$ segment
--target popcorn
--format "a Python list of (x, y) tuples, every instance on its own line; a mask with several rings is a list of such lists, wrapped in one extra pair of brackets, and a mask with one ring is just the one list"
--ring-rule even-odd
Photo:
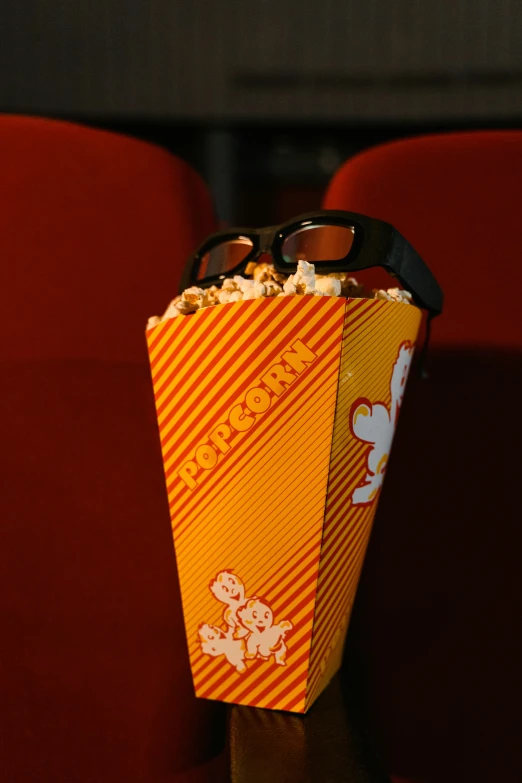
[(261, 282), (255, 281), (253, 286), (254, 292), (254, 297), (252, 298), (260, 298), (266, 296), (266, 285)]
[(283, 295), (297, 295), (297, 289), (295, 285), (293, 280), (293, 276), (290, 276), (283, 286)]
[[(186, 315), (197, 311), (199, 308), (197, 301), (190, 301), (182, 299), (174, 305), (173, 309), (178, 311), (177, 314), (182, 314)], [(164, 320), (169, 317), (166, 312), (163, 318)]]
[(300, 260), (298, 263), (298, 267), (296, 272), (293, 276), (293, 284), (299, 294), (313, 295), (315, 291), (315, 285), (316, 281), (315, 276), (315, 268), (313, 264)]
[[(242, 296), (243, 300), (248, 300), (253, 299), (260, 298), (263, 294), (258, 293), (254, 287), (255, 286), (245, 287), (244, 291), (242, 291)], [(263, 290), (264, 292), (264, 285)], [(264, 284), (259, 284), (262, 285)]]
[(316, 293), (319, 292), (323, 295), (330, 296), (341, 296), (341, 281), (333, 277), (321, 276), (316, 278), (315, 283)]
[(196, 310), (209, 305), (207, 290), (194, 286), (185, 290), (181, 296), (181, 301), (176, 305), (180, 310), (180, 305), (183, 301), (192, 305), (197, 305)]
[(373, 293), (373, 298), (375, 299), (387, 301), (392, 301), (392, 299), (388, 292), (384, 290), (374, 290)]
[(162, 317), (162, 321), (177, 315), (182, 314), (186, 315), (195, 312), (202, 307), (208, 306), (209, 302), (207, 292), (203, 289), (194, 286), (185, 290), (182, 295), (175, 298), (169, 305)]
[(254, 273), (258, 266), (261, 266), (255, 261), (250, 261), (247, 265), (245, 269), (245, 274), (250, 275), (254, 275)]
[(277, 282), (268, 280), (264, 283), (265, 291), (265, 296), (269, 297), (272, 296), (276, 296), (282, 293), (282, 287)]
[(228, 278), (224, 280), (220, 291), (218, 291), (217, 298), (220, 304), (225, 304), (234, 301), (238, 301), (242, 299), (243, 295), (238, 285), (237, 279), (244, 279), (237, 276), (233, 279)]
[[(236, 280), (236, 278), (232, 279), (228, 278), (224, 280), (223, 281), (221, 288), (222, 291), (230, 291), (230, 292), (238, 290), (238, 286)], [(238, 277), (240, 276), (235, 276)]]
[(373, 298), (382, 300), (398, 302), (398, 303), (411, 304), (412, 296), (410, 292), (396, 288), (392, 288), (385, 290), (375, 290)]
[(254, 265), (254, 270), (249, 274), (252, 274), (254, 280), (261, 282), (272, 280), (272, 271), (275, 271), (273, 265), (265, 262)]
[(283, 290), (286, 295), (294, 295), (298, 294), (309, 295), (314, 295), (315, 291), (315, 268), (313, 264), (300, 260), (295, 274), (289, 276), (283, 286)]
[(244, 294), (249, 288), (253, 287), (254, 283), (252, 279), (245, 278), (239, 275), (235, 275), (232, 282), (236, 285), (237, 290), (239, 290)]
[(285, 275), (276, 271), (275, 268), (274, 269), (271, 273), (274, 281), (275, 281), (281, 285), (283, 285), (286, 279)]
[(242, 294), (242, 299), (247, 300), (260, 298), (266, 295), (266, 290), (264, 284), (258, 281), (250, 279), (246, 279), (240, 276), (235, 276), (234, 280)]
[(408, 304), (412, 304), (412, 295), (409, 291), (396, 288), (388, 289), (388, 293), (391, 295), (393, 300), (399, 302)]
[(218, 295), (218, 300), (220, 304), (224, 304), (228, 303), (232, 301), (240, 301), (243, 297), (242, 292), (237, 289), (232, 291), (226, 289), (222, 289)]
[[(265, 283), (270, 281), (274, 281), (278, 283), (282, 284), (286, 281), (285, 275), (277, 272), (272, 264), (265, 262), (258, 263), (252, 262), (247, 267), (245, 273), (252, 275), (254, 280)], [(250, 268), (252, 271), (248, 271)]]
[(207, 293), (209, 305), (215, 305), (219, 303), (219, 297), (220, 290), (217, 286), (213, 285), (207, 289)]
[(366, 294), (363, 286), (345, 272), (316, 275), (314, 265), (303, 260), (299, 260), (295, 274), (287, 276), (276, 271), (272, 263), (249, 262), (244, 273), (250, 277), (237, 275), (232, 278), (224, 278), (220, 287), (213, 285), (205, 289), (194, 285), (172, 300), (162, 316), (153, 316), (148, 320), (147, 329), (151, 329), (163, 321), (181, 315), (187, 315), (206, 307), (267, 297), (306, 295), (311, 296), (339, 296), (361, 298), (366, 297), (409, 304), (413, 301), (410, 292), (397, 288), (392, 288), (385, 290), (375, 290), (370, 294)]
[(180, 312), (177, 308), (177, 304), (181, 301), (181, 296), (177, 296), (170, 302), (168, 306), (161, 319), (162, 321), (176, 316), (180, 314)]

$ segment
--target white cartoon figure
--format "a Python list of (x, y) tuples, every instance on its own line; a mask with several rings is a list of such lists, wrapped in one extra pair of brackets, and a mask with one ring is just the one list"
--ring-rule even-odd
[(390, 409), (382, 402), (373, 403), (361, 397), (352, 406), (350, 421), (350, 427), (353, 435), (358, 439), (372, 446), (367, 455), (367, 472), (363, 483), (353, 491), (352, 504), (368, 504), (374, 500), (382, 484), (398, 415), (402, 401), (414, 347), (409, 341), (401, 344), (393, 369), (390, 386), (391, 396)]
[(246, 666), (244, 662), (245, 652), (245, 645), (243, 640), (235, 640), (226, 635), (224, 631), (216, 626), (204, 624), (198, 629), (202, 652), (213, 657), (224, 655), (229, 663), (236, 668), (238, 673), (242, 673), (246, 671)]
[(245, 606), (238, 610), (238, 618), (247, 631), (245, 658), (250, 659), (257, 657), (267, 660), (273, 655), (276, 663), (282, 666), (286, 665), (286, 656), (287, 648), (284, 642), (285, 633), (294, 627), (289, 621), (283, 621), (273, 626), (273, 613), (269, 606), (258, 599), (249, 599)]
[(237, 616), (237, 610), (246, 603), (245, 588), (241, 579), (228, 570), (224, 570), (218, 574), (216, 578), (209, 585), (211, 591), (215, 598), (227, 605), (223, 615), (224, 623), (225, 621), (230, 636), (235, 635), (235, 639), (246, 635), (247, 631), (239, 623)]

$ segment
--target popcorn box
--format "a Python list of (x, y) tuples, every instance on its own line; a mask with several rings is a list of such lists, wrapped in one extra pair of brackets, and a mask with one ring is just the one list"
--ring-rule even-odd
[(149, 352), (192, 675), (196, 696), (244, 705), (302, 713), (308, 709), (339, 668), (351, 610), (368, 541), (421, 318), (417, 307), (385, 301), (332, 297), (286, 296), (236, 302), (204, 309), (160, 323), (146, 333)]

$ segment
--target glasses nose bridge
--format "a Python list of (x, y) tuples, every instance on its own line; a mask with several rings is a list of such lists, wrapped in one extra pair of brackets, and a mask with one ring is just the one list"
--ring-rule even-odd
[(268, 245), (263, 245), (259, 247), (255, 255), (255, 259), (257, 260), (261, 257), (265, 255), (268, 255), (271, 259), (272, 257), (272, 251), (271, 244), (266, 244)]
[(272, 251), (274, 236), (274, 231), (273, 226), (265, 229), (260, 233), (259, 238), (258, 251), (257, 249), (256, 259), (265, 254), (270, 255), (268, 256), (273, 257)]
[(255, 255), (251, 260), (256, 262), (260, 262), (260, 261), (268, 263), (273, 263), (273, 257), (270, 245), (268, 248), (262, 249), (264, 248), (259, 248)]

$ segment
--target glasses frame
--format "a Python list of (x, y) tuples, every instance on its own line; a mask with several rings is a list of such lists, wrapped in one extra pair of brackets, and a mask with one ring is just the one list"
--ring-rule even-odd
[[(226, 277), (241, 274), (249, 263), (266, 254), (270, 255), (275, 269), (282, 274), (293, 274), (297, 269), (297, 264), (285, 262), (282, 253), (283, 245), (287, 237), (308, 225), (321, 226), (331, 225), (353, 229), (354, 235), (350, 251), (344, 258), (334, 261), (316, 262), (321, 274), (337, 272), (354, 272), (381, 266), (411, 294), (416, 305), (427, 310), (432, 318), (440, 314), (443, 308), (443, 293), (432, 272), (409, 242), (392, 226), (386, 222), (355, 213), (330, 210), (305, 213), (280, 225), (261, 228), (230, 228), (214, 233), (198, 248), (185, 265), (180, 290), (196, 285), (202, 289), (218, 283)], [(252, 249), (241, 263), (225, 273), (208, 276), (199, 280), (197, 276), (203, 256), (219, 244), (241, 238), (252, 241)]]

